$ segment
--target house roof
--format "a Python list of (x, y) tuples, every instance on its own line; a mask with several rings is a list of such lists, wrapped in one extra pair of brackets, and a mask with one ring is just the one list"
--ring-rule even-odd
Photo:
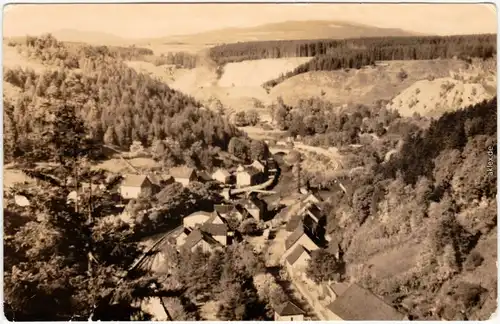
[(210, 218), (213, 214), (209, 212), (201, 211), (196, 211), (185, 217), (183, 218), (186, 218), (194, 216), (200, 216), (200, 215), (209, 217)]
[(363, 288), (356, 284), (351, 284), (340, 296), (327, 306), (328, 309), (344, 320), (400, 320), (404, 319), (405, 315), (401, 313), (374, 294), (368, 290)]
[(207, 171), (201, 170), (203, 171), (198, 171), (196, 172), (198, 177), (205, 181), (211, 181), (212, 179), (211, 175), (206, 172)]
[(299, 245), (287, 256), (286, 260), (292, 265), (296, 262), (303, 253), (307, 253), (309, 256), (309, 252), (301, 245)]
[(338, 296), (342, 295), (349, 287), (349, 284), (344, 282), (340, 282), (342, 283), (333, 283), (330, 285), (329, 286), (332, 291)]
[(215, 224), (206, 222), (201, 226), (201, 230), (204, 232), (213, 236), (226, 236), (228, 231), (228, 226), (225, 224)]
[(218, 173), (222, 174), (225, 177), (230, 177), (231, 175), (227, 170), (223, 169), (219, 169), (217, 170), (212, 174), (214, 175)]
[(265, 166), (262, 162), (258, 160), (254, 160), (251, 165), (252, 166), (260, 168), (266, 167)]
[(253, 208), (251, 207), (256, 207), (262, 210), (264, 210), (266, 207), (266, 203), (262, 200), (259, 199), (255, 197), (249, 197), (251, 198), (242, 199), (244, 200), (240, 201), (240, 205), (241, 205), (246, 208), (248, 207)]
[(187, 179), (191, 177), (195, 171), (194, 169), (186, 166), (182, 166), (178, 167), (175, 167), (170, 169), (170, 175), (174, 177), (175, 178), (185, 178)]
[(183, 248), (192, 249), (197, 244), (201, 241), (203, 240), (210, 244), (211, 245), (216, 245), (219, 243), (218, 242), (207, 234), (202, 231), (198, 230), (200, 229), (195, 229), (187, 236), (184, 243)]
[(278, 315), (282, 316), (302, 315), (303, 315), (305, 312), (292, 302), (288, 301), (288, 302), (282, 305), (275, 310)]
[(309, 214), (309, 213), (311, 214), (318, 220), (322, 217), (322, 213), (320, 209), (314, 204), (310, 204), (304, 211), (305, 212)]
[(231, 204), (218, 204), (214, 206), (215, 213), (216, 212), (223, 215), (226, 214), (231, 213), (235, 208), (235, 206)]
[(123, 180), (121, 184), (121, 186), (132, 187), (141, 187), (148, 177), (145, 175), (138, 175), (132, 174), (128, 174), (126, 175), (125, 175)]
[(148, 177), (153, 184), (157, 185), (161, 184), (162, 181), (167, 181), (173, 178), (170, 174), (157, 174), (151, 173), (147, 175), (149, 176)]
[(299, 240), (301, 236), (305, 234), (303, 226), (298, 226), (293, 233), (289, 235), (286, 240), (285, 243), (286, 250), (288, 250)]
[(301, 219), (300, 215), (293, 215), (287, 223), (286, 226), (286, 231), (291, 232), (292, 232), (298, 228), (301, 224), (302, 226), (302, 217)]
[(254, 176), (260, 174), (260, 171), (254, 167), (252, 166), (245, 166), (242, 171), (238, 171), (238, 172), (243, 173), (247, 172), (250, 176)]

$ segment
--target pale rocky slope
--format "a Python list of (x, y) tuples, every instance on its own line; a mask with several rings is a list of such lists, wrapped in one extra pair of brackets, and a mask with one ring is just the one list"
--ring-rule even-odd
[(430, 81), (426, 80), (417, 81), (394, 98), (387, 106), (387, 108), (398, 110), (402, 116), (410, 116), (417, 112), (422, 115), (431, 116), (440, 116), (445, 112), (467, 107), (493, 97), (493, 95), (484, 88), (482, 84), (476, 83), (468, 83), (448, 77), (449, 78), (441, 78)]

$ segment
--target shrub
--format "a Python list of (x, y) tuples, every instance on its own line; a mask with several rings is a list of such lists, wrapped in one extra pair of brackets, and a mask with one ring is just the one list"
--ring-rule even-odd
[(398, 72), (397, 76), (401, 82), (402, 81), (405, 80), (408, 76), (407, 72), (403, 69), (402, 69)]
[(464, 266), (465, 270), (470, 271), (476, 268), (481, 265), (484, 260), (484, 258), (478, 252), (474, 251), (467, 256), (467, 257), (464, 263)]

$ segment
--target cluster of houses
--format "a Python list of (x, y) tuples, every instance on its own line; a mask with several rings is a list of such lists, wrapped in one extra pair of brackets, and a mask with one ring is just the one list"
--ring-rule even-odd
[[(302, 200), (297, 216), (299, 220), (293, 228), (287, 228), (291, 233), (285, 241), (285, 252), (281, 260), (284, 264), (289, 274), (300, 279), (314, 287), (318, 287), (306, 275), (306, 269), (311, 258), (311, 252), (318, 249), (322, 246), (328, 245), (328, 250), (338, 258), (342, 258), (342, 251), (338, 243), (325, 234), (325, 219), (318, 204), (323, 200), (320, 196), (311, 193)], [(407, 317), (370, 291), (355, 283), (335, 282), (329, 282), (320, 284), (320, 294), (327, 305), (328, 320), (405, 320)], [(276, 310), (275, 320), (302, 320), (304, 312), (295, 305), (286, 307), (282, 310)]]
[(176, 246), (180, 250), (186, 249), (193, 251), (199, 248), (206, 252), (214, 251), (215, 249), (222, 248), (232, 243), (235, 238), (235, 232), (228, 226), (228, 218), (236, 219), (239, 223), (248, 218), (252, 218), (258, 221), (263, 219), (267, 211), (267, 206), (265, 202), (254, 196), (250, 196), (233, 204), (224, 204), (214, 205), (214, 212), (197, 211), (183, 218), (183, 226), (174, 237)]
[(194, 181), (200, 181), (204, 182), (211, 181), (215, 181), (223, 185), (234, 185), (239, 188), (255, 185), (266, 179), (267, 176), (274, 175), (277, 171), (277, 166), (275, 161), (271, 159), (265, 161), (255, 160), (249, 165), (239, 166), (232, 172), (222, 168), (218, 169), (210, 175), (203, 171), (198, 171), (193, 168), (185, 166), (175, 167), (170, 169), (168, 174), (148, 173), (150, 174), (130, 174), (124, 175), (119, 187), (119, 192), (123, 200), (137, 199), (140, 195), (150, 196), (156, 194), (164, 187), (175, 182), (181, 183), (183, 186), (187, 186)]

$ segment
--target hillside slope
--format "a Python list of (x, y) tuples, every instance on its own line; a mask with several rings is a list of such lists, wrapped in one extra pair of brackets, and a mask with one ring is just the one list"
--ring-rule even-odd
[(431, 116), (439, 116), (448, 111), (473, 105), (492, 98), (495, 94), (489, 93), (480, 83), (468, 83), (448, 77), (449, 78), (441, 78), (430, 81), (426, 80), (417, 81), (394, 98), (386, 107), (390, 109), (397, 109), (402, 116), (411, 116), (415, 111), (422, 115)]
[[(301, 99), (318, 96), (335, 104), (341, 105), (347, 103), (370, 104), (379, 99), (389, 100), (417, 81), (432, 77), (440, 78), (449, 76), (451, 71), (458, 71), (466, 66), (464, 62), (457, 60), (438, 60), (422, 61), (393, 61), (381, 63), (374, 67), (366, 67), (359, 70), (318, 71), (301, 74), (286, 80), (272, 89), (270, 93), (272, 101), (281, 96), (286, 104), (294, 105)], [(401, 71), (406, 72), (406, 78), (402, 79), (400, 75)]]

